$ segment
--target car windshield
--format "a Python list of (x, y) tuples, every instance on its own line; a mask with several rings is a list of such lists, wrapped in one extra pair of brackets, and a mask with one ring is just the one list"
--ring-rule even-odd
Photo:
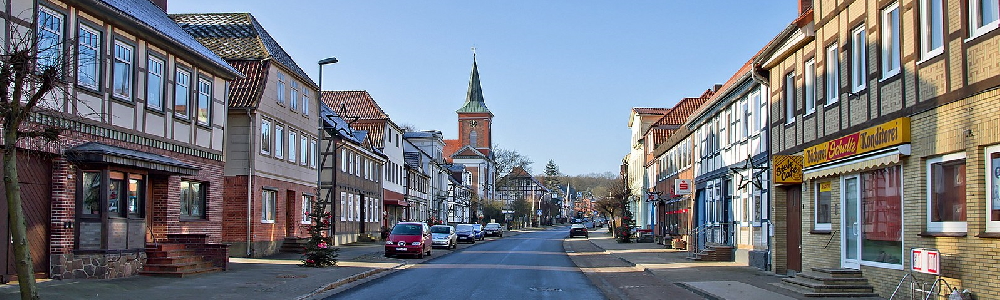
[(476, 230), (480, 230), (482, 229), (482, 225), (480, 224), (475, 224), (473, 225)]
[(420, 235), (422, 230), (422, 226), (413, 224), (399, 224), (393, 227), (391, 234), (398, 235)]
[(441, 233), (446, 234), (450, 233), (450, 228), (446, 226), (434, 226), (432, 227), (431, 228), (431, 232), (434, 233)]
[(473, 230), (473, 226), (469, 224), (461, 224), (456, 227), (457, 231), (462, 232), (466, 232), (471, 231)]
[(500, 227), (500, 225), (498, 224), (488, 224), (484, 227), (487, 229), (499, 229)]
[(586, 228), (581, 224), (574, 224), (573, 223), (572, 228)]

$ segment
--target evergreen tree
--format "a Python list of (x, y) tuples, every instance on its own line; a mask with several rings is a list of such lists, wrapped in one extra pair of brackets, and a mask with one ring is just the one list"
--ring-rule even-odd
[(312, 221), (309, 231), (310, 236), (305, 248), (302, 258), (302, 263), (298, 266), (307, 267), (327, 267), (336, 265), (339, 248), (333, 247), (332, 238), (325, 235), (331, 226), (332, 218), (332, 214), (325, 211), (325, 205), (315, 200), (312, 206), (312, 211), (309, 216)]

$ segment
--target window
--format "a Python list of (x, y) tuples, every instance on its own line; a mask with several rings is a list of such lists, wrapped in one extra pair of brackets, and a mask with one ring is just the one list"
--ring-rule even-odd
[(180, 212), (182, 218), (201, 219), (205, 218), (207, 184), (201, 182), (189, 181), (181, 181), (180, 192)]
[(786, 124), (792, 124), (795, 120), (795, 100), (794, 73), (790, 73), (785, 76), (784, 87), (785, 109)]
[(80, 86), (96, 90), (98, 89), (98, 85), (100, 70), (100, 55), (101, 35), (99, 31), (89, 26), (81, 24), (79, 27), (78, 39), (77, 74), (77, 82)]
[(811, 59), (805, 63), (804, 78), (804, 98), (805, 114), (807, 115), (812, 114), (815, 110), (815, 101), (816, 81), (815, 64), (815, 60)]
[(346, 204), (347, 196), (346, 192), (341, 192), (340, 195), (340, 204), (338, 212), (339, 212), (341, 221), (347, 221), (346, 215), (347, 208)]
[(134, 47), (116, 39), (114, 47), (113, 81), (112, 86), (112, 94), (119, 98), (131, 101), (133, 81), (132, 77), (133, 67), (133, 59)]
[(828, 231), (832, 230), (831, 201), (832, 183), (828, 181), (826, 182), (820, 182), (816, 184), (816, 197), (814, 230), (823, 231)]
[(861, 173), (862, 236), (861, 257), (863, 261), (898, 265), (902, 265), (902, 219), (901, 174), (899, 165), (887, 168)]
[(825, 88), (826, 94), (826, 105), (832, 104), (838, 101), (840, 86), (839, 84), (840, 76), (839, 72), (840, 68), (839, 51), (835, 43), (827, 48), (826, 53), (826, 84)]
[(198, 90), (197, 123), (206, 126), (210, 125), (211, 102), (212, 82), (204, 78), (199, 78)]
[(277, 74), (278, 81), (277, 82), (277, 102), (280, 104), (284, 104), (285, 100), (285, 75), (279, 71)]
[(987, 219), (986, 232), (1000, 232), (1000, 145), (995, 145), (985, 148), (986, 162), (985, 164), (986, 168), (987, 199)]
[(189, 107), (190, 89), (189, 89), (191, 77), (188, 71), (179, 68), (175, 70), (174, 107), (174, 115), (185, 119), (189, 118)]
[(740, 104), (743, 112), (742, 121), (742, 137), (745, 138), (749, 136), (749, 130), (751, 118), (752, 118), (751, 111), (745, 98)]
[(922, 59), (927, 59), (943, 53), (943, 11), (942, 0), (921, 0), (920, 5), (920, 26), (921, 36), (920, 34)]
[(346, 149), (342, 149), (342, 152), (340, 156), (341, 168), (341, 172), (347, 172), (347, 151)]
[(271, 121), (266, 119), (262, 119), (261, 124), (261, 137), (260, 141), (261, 147), (261, 153), (266, 155), (271, 153), (271, 133), (270, 135), (271, 127)]
[(302, 113), (307, 116), (309, 115), (310, 105), (309, 94), (309, 90), (307, 89), (303, 91), (302, 96), (301, 107), (302, 105)]
[(274, 156), (279, 159), (283, 158), (284, 140), (284, 128), (281, 124), (276, 124), (274, 133), (275, 137), (275, 143)]
[(261, 223), (274, 223), (275, 219), (276, 209), (276, 194), (277, 194), (275, 190), (263, 190), (262, 194), (261, 207)]
[(164, 74), (164, 61), (154, 57), (148, 57), (147, 64), (147, 78), (146, 89), (147, 87), (146, 97), (147, 107), (157, 110), (162, 110), (163, 106)]
[(296, 155), (296, 145), (297, 141), (296, 134), (294, 131), (289, 130), (288, 145), (288, 160), (293, 163), (297, 162)]
[(760, 90), (753, 92), (750, 96), (755, 104), (755, 106), (758, 110), (756, 111), (757, 117), (755, 120), (755, 129), (763, 130), (768, 126), (766, 117), (768, 113), (767, 108), (767, 102), (762, 100), (761, 93)]
[(93, 172), (83, 172), (82, 195), (82, 217), (96, 217), (100, 215), (101, 211), (101, 203), (100, 198), (102, 182), (102, 173), (98, 171)]
[(897, 2), (885, 8), (882, 12), (882, 50), (882, 79), (888, 78), (899, 73), (900, 69), (900, 21), (899, 6)]
[(309, 163), (308, 162), (309, 139), (303, 134), (304, 135), (300, 135), (300, 150), (299, 161), (300, 165), (305, 166)]
[(306, 195), (302, 195), (302, 206), (301, 210), (302, 214), (300, 222), (302, 224), (311, 224), (312, 219), (311, 219), (313, 200), (313, 196)]
[(927, 232), (966, 232), (966, 163), (964, 154), (951, 154), (927, 160), (928, 215)]
[(128, 180), (126, 199), (126, 208), (125, 212), (128, 218), (140, 218), (144, 215), (145, 191), (144, 178), (142, 175), (130, 174)]
[(298, 82), (293, 80), (291, 83), (290, 100), (290, 108), (293, 110), (297, 110), (298, 100)]
[(317, 167), (316, 162), (318, 154), (318, 147), (317, 140), (315, 139), (311, 139), (309, 148), (312, 150), (312, 155), (309, 156), (309, 166), (313, 168)]
[(38, 17), (38, 39), (37, 46), (38, 64), (43, 67), (50, 67), (59, 68), (62, 58), (62, 44), (64, 32), (64, 15), (44, 6), (39, 6)]
[(974, 38), (979, 36), (998, 27), (1000, 13), (998, 13), (998, 8), (1000, 5), (997, 0), (969, 0), (969, 7), (970, 37)]
[(866, 59), (866, 42), (865, 29), (864, 24), (855, 28), (852, 32), (851, 80), (852, 92), (858, 92), (862, 90), (866, 87), (867, 74)]

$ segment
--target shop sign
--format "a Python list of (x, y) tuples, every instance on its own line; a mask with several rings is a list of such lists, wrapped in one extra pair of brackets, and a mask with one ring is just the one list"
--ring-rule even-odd
[(803, 157), (798, 155), (773, 155), (772, 158), (773, 163), (772, 164), (774, 171), (775, 184), (793, 184), (802, 183), (803, 175)]
[(808, 148), (804, 150), (804, 167), (810, 166), (840, 159), (864, 153), (910, 142), (910, 119), (906, 116), (879, 125)]
[(832, 190), (832, 183), (830, 182), (823, 182), (819, 184), (819, 192), (831, 192)]
[(690, 179), (675, 179), (674, 194), (675, 196), (682, 195), (690, 195), (692, 192), (692, 183)]
[(938, 250), (923, 248), (914, 248), (911, 252), (911, 267), (912, 271), (922, 273), (929, 274), (940, 275), (940, 254)]

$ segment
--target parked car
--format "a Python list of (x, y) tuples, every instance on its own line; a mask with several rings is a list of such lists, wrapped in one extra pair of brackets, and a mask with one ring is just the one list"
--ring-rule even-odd
[(457, 236), (455, 232), (455, 228), (453, 226), (445, 225), (436, 225), (431, 227), (432, 239), (433, 242), (432, 247), (443, 247), (449, 249), (453, 249), (457, 247)]
[(456, 227), (457, 242), (464, 242), (475, 243), (477, 239), (475, 232), (474, 226), (471, 224), (458, 224)]
[(503, 230), (500, 224), (498, 223), (488, 223), (484, 228), (484, 235), (487, 236), (493, 236), (502, 237), (503, 235)]
[(385, 243), (385, 256), (390, 257), (396, 255), (405, 254), (414, 255), (418, 258), (431, 255), (432, 243), (432, 235), (430, 231), (430, 227), (425, 223), (419, 222), (402, 222), (395, 225), (392, 229)]
[(485, 235), (482, 224), (473, 224), (475, 236), (477, 240), (483, 240), (485, 239)]
[(576, 236), (590, 237), (589, 236), (588, 231), (586, 227), (582, 224), (572, 224), (571, 229), (570, 227), (569, 237), (572, 238)]

